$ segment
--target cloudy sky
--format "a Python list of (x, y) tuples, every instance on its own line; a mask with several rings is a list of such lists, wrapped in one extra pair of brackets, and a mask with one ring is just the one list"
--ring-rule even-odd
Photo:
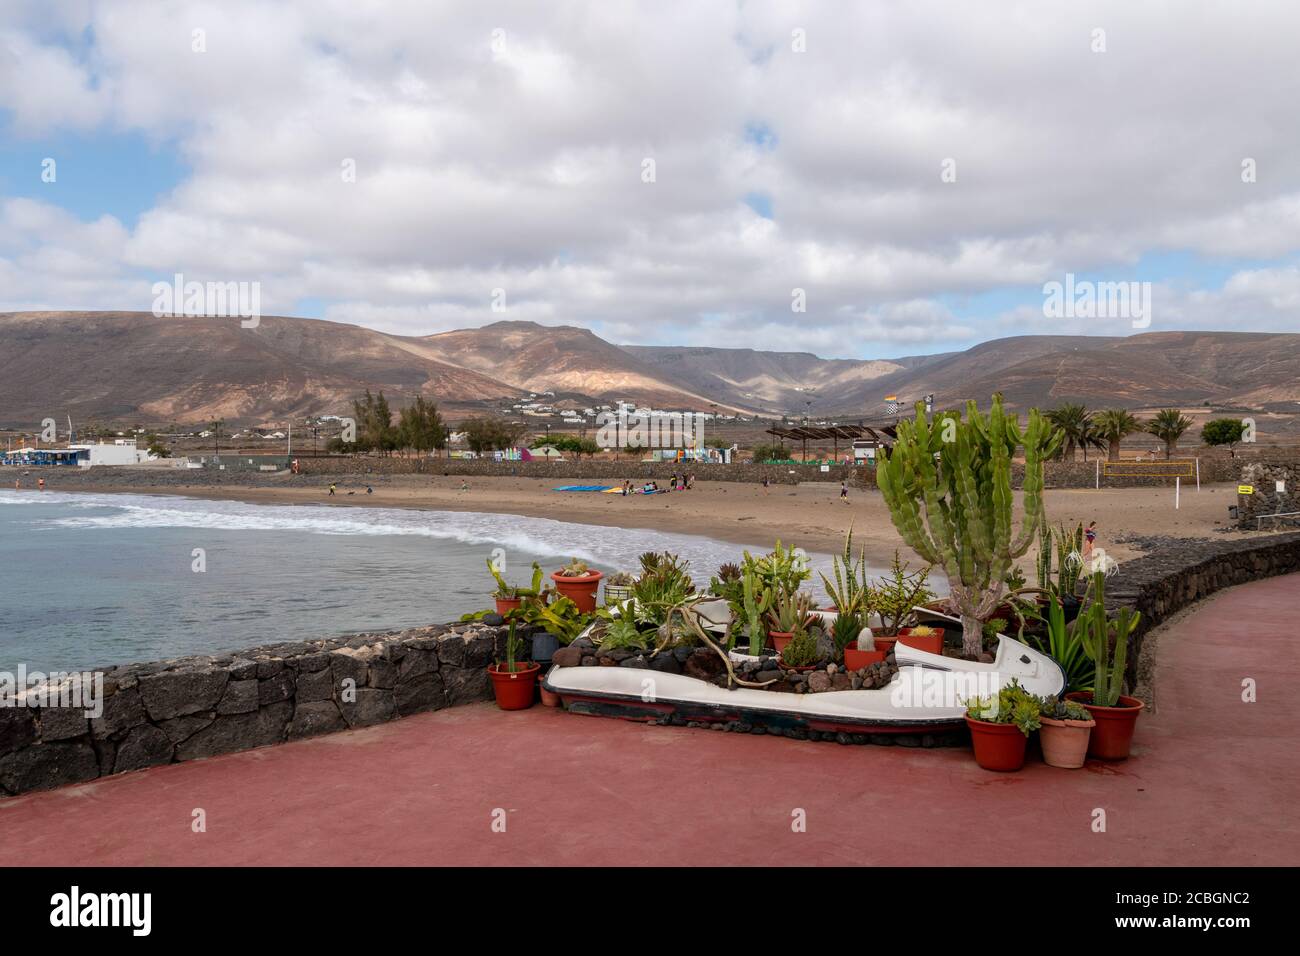
[[(946, 350), (1001, 336), (1039, 332), (1134, 333), (1131, 318), (1046, 318), (1044, 282), (1151, 282), (1151, 332), (1178, 328), (1300, 331), (1300, 71), (1297, 66), (1300, 6), (1293, 1), (941, 2), (463, 2), (335, 0), (5, 0), (0, 9), (0, 309), (150, 309), (158, 279), (260, 282), (263, 312), (314, 316), (414, 335), (514, 318), (585, 326), (615, 342), (799, 349), (837, 357), (884, 357)], [(791, 311), (795, 288), (806, 296), (806, 312)]]

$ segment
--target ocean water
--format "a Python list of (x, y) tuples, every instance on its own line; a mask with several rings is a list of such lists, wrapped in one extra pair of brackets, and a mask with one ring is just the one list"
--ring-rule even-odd
[[(13, 672), (21, 662), (30, 670), (75, 669), (238, 649), (267, 643), (446, 622), (489, 605), (493, 583), (484, 563), (497, 547), (504, 551), (508, 581), (525, 584), (536, 559), (548, 573), (569, 557), (579, 557), (606, 571), (635, 568), (637, 555), (647, 550), (672, 550), (687, 558), (702, 584), (721, 562), (738, 560), (743, 546), (666, 532), (615, 529), (509, 515), (313, 505), (273, 505), (132, 494), (79, 494), (3, 489), (0, 498), (0, 670)], [(202, 549), (205, 570), (195, 571), (195, 549)], [(825, 566), (826, 556), (812, 556), (814, 567)], [(771, 548), (759, 542), (751, 551)]]

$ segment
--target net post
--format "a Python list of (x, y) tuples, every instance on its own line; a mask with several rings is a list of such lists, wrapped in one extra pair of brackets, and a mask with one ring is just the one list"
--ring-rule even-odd
[(1180, 505), (1180, 495), (1181, 477), (1176, 477), (1175, 494), (1175, 509), (1179, 511)]
[(1101, 463), (1099, 458), (1095, 463), (1096, 478), (1095, 479), (1095, 486), (1096, 490), (1099, 490), (1100, 486)]
[(1200, 477), (1199, 460), (1199, 456), (1195, 457), (1195, 461), (1196, 469), (1195, 467), (1196, 477), (1196, 489), (1198, 493), (1200, 490)]

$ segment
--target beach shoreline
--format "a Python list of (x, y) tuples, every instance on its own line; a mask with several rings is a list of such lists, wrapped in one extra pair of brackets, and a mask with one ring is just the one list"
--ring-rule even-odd
[[(897, 548), (905, 560), (917, 560), (895, 531), (879, 491), (853, 487), (846, 504), (839, 499), (839, 486), (827, 483), (773, 486), (769, 489), (731, 482), (697, 481), (693, 489), (649, 496), (553, 491), (554, 482), (536, 478), (350, 475), (336, 477), (337, 494), (328, 496), (329, 480), (316, 476), (263, 476), (251, 482), (203, 480), (207, 476), (184, 474), (185, 481), (151, 480), (148, 473), (132, 474), (129, 481), (112, 481), (115, 476), (44, 472), (49, 490), (111, 494), (154, 494), (270, 505), (304, 504), (506, 514), (637, 531), (656, 531), (701, 536), (744, 547), (771, 547), (776, 540), (811, 552), (836, 553), (842, 548), (845, 534), (852, 526), (855, 551), (862, 548), (873, 567), (887, 566)], [(1235, 503), (1235, 487), (1225, 483), (1183, 492), (1180, 510), (1174, 510), (1171, 488), (1050, 489), (1045, 492), (1046, 513), (1052, 524), (1099, 521), (1099, 546), (1121, 563), (1144, 552), (1125, 541), (1134, 537), (1200, 537), (1242, 534), (1225, 530), (1228, 505)], [(1031, 554), (1019, 560), (1027, 575), (1033, 571)], [(38, 476), (34, 471), (23, 479), (30, 490)]]

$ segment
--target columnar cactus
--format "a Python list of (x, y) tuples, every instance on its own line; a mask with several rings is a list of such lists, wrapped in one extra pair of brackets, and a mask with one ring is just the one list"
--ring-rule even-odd
[(767, 633), (765, 623), (766, 614), (772, 606), (773, 596), (771, 589), (763, 586), (757, 574), (752, 570), (746, 570), (743, 575), (742, 583), (743, 605), (749, 636), (749, 654), (756, 656), (761, 654)]
[[(1112, 708), (1117, 704), (1123, 682), (1129, 641), (1140, 620), (1140, 613), (1129, 607), (1121, 608), (1114, 619), (1108, 618), (1104, 602), (1104, 589), (1105, 571), (1099, 570), (1093, 572), (1089, 593), (1092, 602), (1080, 615), (1074, 626), (1080, 637), (1082, 648), (1095, 665), (1093, 704)], [(1112, 660), (1112, 642), (1114, 647)]]
[[(916, 404), (916, 420), (899, 422), (896, 446), (877, 468), (878, 482), (895, 526), (906, 543), (926, 562), (942, 567), (948, 577), (952, 602), (962, 618), (964, 651), (968, 657), (977, 658), (981, 650), (982, 622), (1002, 600), (1006, 577), (1014, 560), (1026, 554), (1043, 520), (1043, 460), (1055, 453), (1062, 437), (1035, 408), (1030, 411), (1026, 429), (1020, 430), (1019, 417), (1005, 414), (1001, 396), (996, 394), (986, 417), (971, 400), (965, 421), (954, 411), (928, 418), (921, 403)], [(1023, 517), (1019, 531), (1013, 534), (1010, 466), (1013, 453), (1024, 447)]]

